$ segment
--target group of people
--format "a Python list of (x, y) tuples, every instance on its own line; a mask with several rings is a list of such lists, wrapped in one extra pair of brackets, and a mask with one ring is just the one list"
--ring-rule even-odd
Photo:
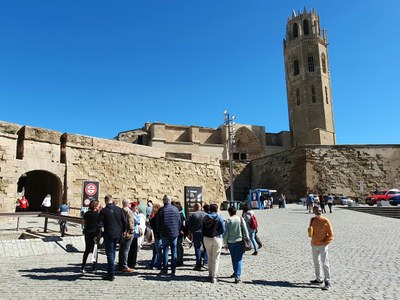
[[(175, 275), (177, 267), (183, 265), (183, 241), (188, 240), (194, 249), (196, 260), (195, 270), (199, 271), (208, 269), (209, 280), (213, 283), (217, 282), (218, 278), (220, 256), (223, 248), (229, 250), (231, 257), (233, 272), (232, 277), (235, 283), (240, 282), (244, 249), (243, 251), (242, 243), (243, 239), (251, 240), (254, 250), (253, 255), (257, 255), (262, 244), (257, 235), (258, 224), (253, 211), (246, 206), (241, 217), (236, 215), (236, 210), (233, 206), (228, 208), (229, 218), (225, 221), (219, 212), (217, 204), (207, 204), (202, 207), (199, 202), (194, 205), (194, 211), (187, 217), (179, 202), (173, 202), (171, 196), (165, 195), (163, 199), (163, 205), (149, 203), (146, 209), (147, 223), (146, 235), (152, 246), (153, 256), (147, 268), (158, 269), (160, 276)], [(114, 202), (110, 194), (105, 199), (105, 207), (101, 208), (98, 201), (92, 201), (88, 210), (83, 217), (85, 241), (86, 245), (81, 267), (81, 272), (85, 273), (88, 256), (92, 253), (93, 270), (97, 270), (97, 257), (94, 253), (97, 247), (98, 240), (103, 236), (107, 261), (107, 275), (103, 278), (112, 282), (115, 278), (116, 270), (115, 265), (117, 244), (120, 244), (118, 259), (118, 270), (122, 272), (132, 272), (136, 266), (138, 247), (138, 239), (142, 234), (138, 228), (142, 222), (137, 202), (132, 202), (128, 199), (124, 199), (120, 209)]]
[(313, 207), (318, 205), (321, 209), (322, 213), (326, 213), (325, 205), (326, 206), (327, 204), (329, 208), (329, 212), (332, 213), (332, 208), (334, 204), (334, 197), (330, 194), (317, 196), (310, 192), (310, 193), (307, 194), (305, 202), (306, 202), (307, 209), (310, 213), (313, 212)]

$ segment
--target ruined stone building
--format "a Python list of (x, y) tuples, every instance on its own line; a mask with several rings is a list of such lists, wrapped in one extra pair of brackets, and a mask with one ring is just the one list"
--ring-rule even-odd
[[(0, 122), (0, 212), (9, 212), (15, 210), (15, 200), (23, 193), (30, 201), (32, 210), (39, 210), (43, 198), (49, 192), (53, 198), (52, 207), (54, 212), (63, 200), (68, 200), (72, 207), (80, 208), (82, 204), (82, 184), (86, 179), (100, 182), (100, 199), (110, 193), (117, 199), (139, 197), (159, 201), (166, 192), (182, 202), (184, 186), (201, 186), (205, 202), (221, 202), (227, 199), (226, 192), (229, 188), (228, 172), (228, 131), (225, 125), (215, 128), (157, 123), (146, 123), (143, 128), (120, 132), (114, 140), (65, 133), (4, 122)], [(249, 188), (271, 188), (286, 194), (289, 200), (296, 201), (308, 192), (342, 194), (363, 198), (368, 192), (377, 188), (400, 187), (400, 145), (336, 145), (326, 30), (321, 30), (319, 15), (312, 9), (309, 13), (305, 10), (288, 18), (286, 26), (286, 36), (283, 43), (290, 131), (269, 134), (262, 126), (235, 124), (235, 146), (233, 156), (234, 194), (235, 200), (244, 200)]]

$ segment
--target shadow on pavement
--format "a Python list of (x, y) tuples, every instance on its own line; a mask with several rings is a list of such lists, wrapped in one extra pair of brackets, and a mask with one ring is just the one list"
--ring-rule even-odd
[(314, 289), (316, 288), (320, 289), (322, 287), (321, 286), (313, 284), (307, 283), (294, 283), (287, 281), (276, 281), (258, 280), (254, 280), (252, 281), (244, 281), (244, 283), (260, 285), (271, 286), (279, 287), (294, 288), (310, 288)]

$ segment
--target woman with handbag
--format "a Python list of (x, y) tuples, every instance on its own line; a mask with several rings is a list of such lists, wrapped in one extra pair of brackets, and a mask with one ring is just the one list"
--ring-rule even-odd
[(226, 250), (228, 247), (231, 257), (231, 259), (234, 272), (230, 277), (235, 279), (234, 283), (239, 283), (242, 270), (242, 260), (244, 251), (243, 246), (245, 240), (249, 244), (249, 234), (246, 226), (242, 217), (236, 215), (236, 210), (232, 205), (228, 210), (230, 217), (226, 222), (225, 233), (224, 231), (223, 239)]

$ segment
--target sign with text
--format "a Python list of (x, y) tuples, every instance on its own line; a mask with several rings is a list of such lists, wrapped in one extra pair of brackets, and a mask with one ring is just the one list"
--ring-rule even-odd
[(83, 183), (83, 187), (82, 206), (85, 207), (89, 207), (91, 201), (96, 200), (98, 201), (99, 193), (99, 182), (97, 181), (84, 181)]
[(200, 203), (201, 207), (203, 205), (202, 202), (202, 187), (200, 186), (197, 187), (193, 186), (186, 186), (184, 187), (185, 205), (185, 209), (186, 217), (188, 217), (190, 213), (194, 211), (194, 207), (195, 203)]

